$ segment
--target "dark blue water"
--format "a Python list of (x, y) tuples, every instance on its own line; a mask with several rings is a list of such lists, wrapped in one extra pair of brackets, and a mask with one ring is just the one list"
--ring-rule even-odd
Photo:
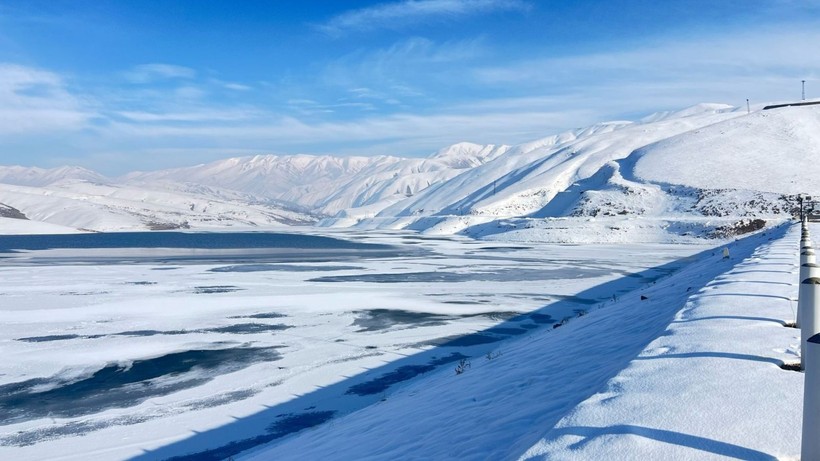
[[(53, 264), (131, 264), (135, 263), (174, 264), (266, 264), (273, 263), (354, 261), (361, 258), (381, 258), (415, 256), (426, 252), (422, 249), (368, 243), (322, 236), (265, 232), (198, 233), (194, 232), (124, 232), (54, 235), (0, 235), (0, 265)], [(43, 250), (61, 250), (60, 254), (51, 254)]]
[(114, 249), (135, 248), (218, 249), (252, 249), (263, 248), (373, 250), (394, 248), (387, 245), (369, 244), (327, 237), (298, 234), (258, 232), (205, 233), (169, 232), (118, 232), (116, 233), (101, 233), (46, 235), (0, 235), (0, 252), (8, 252), (16, 250), (77, 249), (108, 248)]

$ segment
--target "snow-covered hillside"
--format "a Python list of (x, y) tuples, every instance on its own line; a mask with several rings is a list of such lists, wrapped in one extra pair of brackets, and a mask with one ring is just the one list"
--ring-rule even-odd
[(17, 166), (9, 166), (7, 167), (0, 167), (0, 183), (35, 187), (42, 186), (46, 186), (60, 181), (71, 180), (82, 180), (92, 182), (104, 183), (109, 181), (104, 177), (95, 172), (79, 167), (66, 166), (50, 169), (44, 169), (35, 167), (29, 168)]
[(0, 166), (0, 203), (25, 215), (28, 219), (57, 225), (97, 230), (198, 226), (300, 224), (324, 215), (320, 226), (371, 229), (408, 229), (433, 234), (456, 234), (500, 240), (571, 242), (668, 241), (731, 236), (791, 217), (797, 192), (820, 195), (815, 179), (820, 175), (820, 163), (813, 158), (820, 149), (820, 106), (790, 107), (752, 112), (721, 104), (702, 104), (685, 109), (651, 115), (636, 122), (606, 122), (510, 147), (461, 143), (445, 148), (427, 158), (298, 156), (263, 155), (228, 159), (198, 166), (153, 172), (134, 172), (119, 178), (108, 178), (84, 169), (67, 167), (50, 170)]
[(255, 203), (247, 196), (230, 197), (231, 193), (210, 191), (203, 188), (193, 192), (183, 190), (165, 191), (156, 188), (140, 188), (121, 185), (110, 185), (81, 181), (62, 180), (44, 187), (31, 187), (0, 184), (0, 210), (6, 210), (4, 219), (0, 224), (0, 233), (42, 233), (57, 226), (86, 231), (157, 230), (184, 228), (252, 227), (262, 225), (272, 226), (312, 223), (312, 217), (299, 212), (260, 203)]
[(124, 178), (129, 182), (151, 183), (157, 181), (195, 183), (240, 191), (304, 206), (324, 214), (335, 214), (344, 209), (382, 204), (378, 209), (413, 195), (432, 185), (444, 182), (465, 170), (480, 165), (506, 151), (508, 146), (484, 146), (468, 143), (460, 143), (441, 150), (429, 158), (414, 159), (385, 156), (367, 157), (297, 156), (275, 156), (271, 155), (235, 158), (187, 168), (147, 173), (131, 173)]
[(354, 223), (349, 219), (325, 220), (326, 225), (356, 225), (367, 228), (408, 228), (435, 234), (461, 233), (478, 237), (520, 241), (533, 240), (569, 242), (682, 240), (694, 237), (724, 237), (742, 233), (792, 216), (797, 192), (817, 193), (818, 162), (815, 157), (820, 148), (820, 106), (794, 107), (748, 113), (728, 106), (707, 104), (672, 113), (655, 114), (637, 123), (622, 122), (602, 124), (511, 148), (508, 152), (451, 180), (383, 210), (376, 218)]

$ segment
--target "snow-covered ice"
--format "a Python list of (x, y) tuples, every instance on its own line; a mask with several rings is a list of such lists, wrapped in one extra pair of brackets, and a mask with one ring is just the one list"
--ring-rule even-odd
[(354, 410), (381, 405), (406, 383), (442, 368), (448, 376), (457, 360), (507, 348), (499, 345), (513, 336), (532, 337), (599, 304), (671, 274), (705, 246), (658, 245), (582, 246), (497, 244), (460, 238), (434, 238), (405, 233), (339, 232), (332, 235), (364, 242), (401, 245), (414, 251), (379, 257), (343, 254), (310, 262), (275, 257), (243, 263), (232, 257), (220, 265), (219, 258), (184, 260), (109, 248), (108, 264), (100, 264), (101, 256), (82, 257), (83, 250), (41, 250), (8, 254), (0, 286), (0, 339), (5, 359), (0, 365), (0, 407), (8, 415), (0, 429), (0, 458), (29, 459), (159, 459), (196, 452), (192, 459), (219, 459), (332, 417), (330, 424)]

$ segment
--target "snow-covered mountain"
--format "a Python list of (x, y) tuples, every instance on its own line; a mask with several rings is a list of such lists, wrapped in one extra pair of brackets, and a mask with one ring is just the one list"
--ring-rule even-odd
[(391, 204), (435, 184), (444, 182), (466, 170), (482, 164), (506, 151), (508, 146), (484, 146), (468, 143), (460, 143), (441, 150), (429, 158), (402, 158), (386, 156), (366, 157), (344, 157), (300, 155), (290, 156), (263, 155), (228, 159), (198, 166), (154, 172), (128, 174), (124, 179), (130, 184), (149, 184), (157, 182), (189, 182), (239, 191), (303, 206), (324, 214), (333, 215), (344, 209), (370, 206), (378, 203)]
[(456, 143), (426, 158), (263, 155), (235, 158), (184, 168), (151, 172), (134, 172), (119, 178), (107, 178), (85, 169), (68, 167), (50, 170), (0, 166), (0, 203), (32, 220), (78, 228), (99, 230), (185, 226), (259, 225), (307, 223), (322, 215), (321, 226), (403, 229), (510, 240), (583, 241), (665, 240), (695, 237), (722, 237), (759, 227), (767, 220), (781, 220), (792, 216), (796, 193), (820, 194), (816, 181), (820, 166), (815, 157), (820, 149), (820, 106), (790, 107), (752, 112), (721, 104), (701, 104), (686, 109), (650, 115), (637, 122), (606, 122), (514, 146)]
[(699, 105), (682, 111), (653, 115), (638, 123), (620, 122), (602, 124), (510, 148), (506, 153), (443, 184), (388, 207), (372, 219), (360, 219), (355, 223), (348, 217), (324, 221), (325, 225), (402, 228), (445, 234), (459, 232), (473, 236), (509, 240), (539, 240), (569, 242), (598, 241), (646, 241), (686, 239), (691, 236), (723, 237), (758, 228), (768, 220), (780, 220), (790, 217), (796, 205), (795, 194), (802, 192), (817, 195), (820, 189), (815, 180), (820, 170), (816, 155), (820, 150), (820, 106), (796, 107), (747, 113), (725, 105)]
[(0, 224), (0, 232), (29, 233), (55, 233), (54, 226), (62, 226), (69, 229), (91, 231), (156, 230), (187, 228), (245, 227), (308, 224), (316, 221), (313, 217), (301, 212), (253, 201), (251, 197), (224, 191), (209, 190), (203, 187), (193, 191), (181, 187), (176, 190), (163, 190), (156, 188), (138, 188), (125, 185), (92, 183), (87, 181), (62, 179), (43, 187), (35, 187), (0, 184), (0, 215), (5, 218)]
[(73, 166), (66, 166), (49, 169), (45, 169), (34, 167), (8, 166), (0, 166), (0, 183), (7, 184), (36, 187), (45, 186), (58, 182), (68, 180), (81, 180), (91, 182), (104, 183), (108, 182), (108, 179), (97, 173), (84, 168)]

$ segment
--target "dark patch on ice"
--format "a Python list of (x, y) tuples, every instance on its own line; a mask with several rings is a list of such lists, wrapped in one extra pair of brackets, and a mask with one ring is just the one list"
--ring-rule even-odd
[(95, 431), (115, 426), (127, 426), (139, 424), (183, 411), (190, 411), (216, 407), (249, 398), (261, 392), (255, 389), (245, 389), (225, 393), (218, 396), (192, 400), (181, 407), (171, 407), (153, 411), (149, 414), (128, 415), (106, 418), (77, 421), (70, 421), (64, 424), (55, 423), (51, 425), (38, 427), (28, 430), (21, 430), (0, 438), (0, 446), (12, 446), (23, 447), (46, 441), (69, 437), (82, 436)]
[(272, 324), (250, 323), (242, 323), (244, 324), (227, 325), (229, 326), (211, 328), (200, 330), (205, 332), (239, 334), (253, 334), (274, 331), (279, 331), (291, 328), (291, 326), (282, 324)]
[(232, 442), (221, 447), (196, 453), (168, 458), (168, 461), (220, 461), (229, 459), (233, 456), (249, 449), (326, 422), (333, 418), (335, 411), (314, 411), (294, 414), (281, 415), (280, 420), (275, 422), (266, 428), (267, 433), (254, 437)]
[(185, 330), (149, 330), (136, 330), (114, 333), (107, 335), (93, 335), (87, 336), (84, 338), (93, 339), (108, 336), (127, 336), (146, 337), (158, 335), (182, 335), (192, 333), (197, 331)]
[(413, 328), (445, 325), (450, 322), (460, 319), (479, 317), (485, 317), (492, 320), (507, 320), (521, 314), (514, 312), (492, 312), (472, 314), (454, 315), (409, 311), (398, 309), (372, 309), (360, 311), (353, 311), (360, 316), (355, 319), (352, 325), (360, 327), (356, 332), (366, 332), (386, 330), (393, 327), (406, 328)]
[(316, 277), (308, 281), (312, 282), (356, 282), (379, 283), (426, 283), (443, 282), (452, 283), (478, 281), (487, 282), (544, 281), (558, 279), (572, 279), (598, 277), (611, 274), (611, 270), (604, 268), (593, 268), (568, 267), (557, 269), (500, 268), (492, 271), (482, 270), (463, 272), (435, 271), (400, 273), (362, 274)]
[(258, 313), (245, 315), (241, 315), (229, 317), (229, 319), (240, 319), (244, 318), (255, 319), (272, 319), (288, 317), (284, 314), (273, 312), (268, 312), (266, 313)]
[(158, 282), (148, 281), (136, 281), (134, 282), (126, 282), (127, 285), (146, 286), (152, 285), (156, 285), (157, 283)]
[(44, 342), (57, 341), (68, 340), (72, 339), (81, 338), (82, 336), (74, 334), (66, 334), (64, 335), (53, 335), (30, 337), (18, 338), (17, 341), (30, 342)]
[(107, 420), (99, 421), (95, 420), (73, 421), (64, 424), (43, 426), (30, 430), (19, 431), (4, 437), (0, 438), (0, 445), (22, 447), (34, 445), (41, 442), (73, 436), (80, 436), (115, 425), (126, 426), (140, 424), (152, 419), (145, 415), (129, 415)]
[(182, 268), (180, 267), (153, 267), (155, 268), (151, 268), (151, 270), (160, 271), (164, 271), (177, 270)]
[(5, 415), (0, 425), (7, 425), (51, 416), (69, 418), (92, 414), (112, 408), (125, 408), (137, 405), (150, 398), (169, 394), (206, 383), (218, 375), (234, 372), (259, 362), (280, 360), (281, 356), (274, 347), (239, 347), (227, 349), (193, 350), (173, 353), (154, 358), (136, 360), (128, 364), (109, 364), (87, 377), (70, 380), (57, 376), (50, 378), (38, 378), (0, 386), (0, 413)]
[(239, 291), (244, 289), (235, 286), (227, 285), (217, 285), (215, 286), (200, 286), (194, 287), (193, 294), (206, 294), (225, 293), (229, 293)]
[(255, 389), (245, 389), (225, 393), (217, 396), (204, 399), (199, 399), (185, 405), (185, 410), (198, 410), (220, 406), (238, 401), (245, 400), (261, 392)]
[(241, 272), (239, 273), (250, 272), (276, 271), (297, 272), (335, 271), (352, 270), (364, 270), (364, 267), (354, 266), (345, 266), (341, 265), (335, 266), (312, 266), (285, 264), (245, 264), (239, 265), (224, 266), (210, 269), (209, 272)]
[(102, 295), (109, 294), (109, 292), (107, 291), (99, 291), (95, 292), (95, 291), (84, 292), (72, 291), (68, 291), (70, 292), (64, 292), (59, 294), (62, 296), (83, 296)]
[(529, 250), (533, 249), (532, 247), (522, 246), (488, 246), (484, 247), (479, 247), (478, 250), (487, 251), (512, 251), (525, 250)]
[(412, 379), (419, 375), (429, 372), (440, 366), (468, 358), (460, 353), (456, 352), (446, 357), (435, 359), (424, 365), (408, 365), (402, 366), (393, 371), (382, 375), (372, 380), (352, 386), (345, 393), (349, 395), (351, 394), (361, 396), (377, 394), (384, 392), (392, 385)]
[(354, 311), (360, 316), (354, 320), (353, 325), (360, 327), (356, 332), (363, 332), (384, 330), (398, 325), (414, 327), (433, 326), (444, 325), (455, 318), (446, 315), (421, 312), (417, 312), (395, 309), (373, 309), (362, 311)]
[(493, 301), (487, 300), (486, 300), (480, 299), (482, 300), (471, 301), (463, 300), (459, 300), (443, 301), (444, 304), (465, 305), (478, 305), (491, 303)]
[(59, 341), (75, 339), (95, 339), (118, 336), (135, 337), (146, 337), (162, 335), (179, 335), (203, 333), (246, 334), (254, 334), (275, 331), (280, 331), (292, 328), (292, 325), (278, 324), (246, 323), (201, 329), (187, 330), (151, 330), (153, 329), (125, 331), (107, 334), (81, 335), (72, 334), (64, 335), (54, 335), (30, 337), (18, 338), (17, 341), (32, 342), (42, 342)]
[(510, 320), (514, 321), (521, 316), (521, 313), (513, 311), (497, 311), (495, 312), (491, 312), (480, 314), (492, 320)]

